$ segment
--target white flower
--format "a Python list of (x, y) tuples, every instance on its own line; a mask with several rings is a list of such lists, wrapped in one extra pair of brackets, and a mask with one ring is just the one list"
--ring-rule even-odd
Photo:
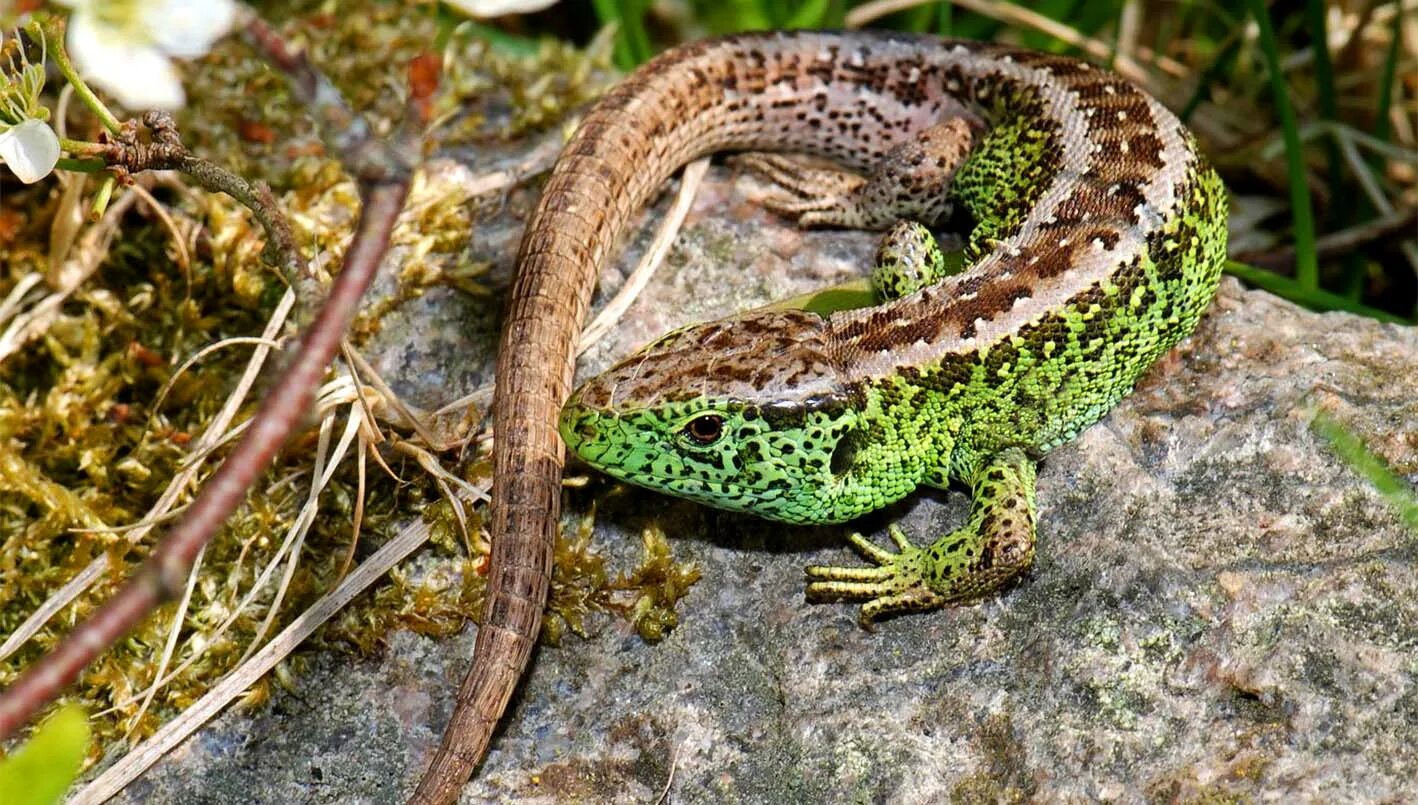
[(235, 0), (131, 0), (119, 4), (108, 0), (58, 0), (74, 9), (68, 23), (67, 48), (82, 75), (132, 109), (175, 109), (184, 103), (184, 91), (169, 57), (193, 58), (205, 54), (214, 42), (230, 30), (237, 14)]
[(45, 122), (35, 119), (27, 119), (0, 133), (0, 162), (7, 164), (17, 177), (26, 184), (35, 183), (52, 172), (60, 156), (60, 145), (58, 137)]
[(557, 0), (445, 0), (450, 5), (455, 6), (471, 16), (479, 18), (486, 18), (514, 14), (528, 13), (538, 11), (549, 7), (554, 4)]

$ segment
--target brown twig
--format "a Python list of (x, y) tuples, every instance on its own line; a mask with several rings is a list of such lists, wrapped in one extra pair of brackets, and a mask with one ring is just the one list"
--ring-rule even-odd
[[(310, 109), (327, 141), (359, 183), (363, 204), (356, 232), (343, 261), (343, 267), (293, 358), (267, 395), (243, 438), (130, 582), (46, 656), (28, 669), (0, 696), (0, 741), (11, 736), (36, 712), (78, 677), (87, 665), (158, 606), (180, 594), (196, 555), (239, 503), (302, 418), (313, 398), (314, 391), (388, 248), (390, 236), (408, 190), (413, 163), (404, 153), (374, 139), (367, 124), (350, 114), (339, 93), (253, 13), (247, 12), (247, 38), (271, 61), (289, 74), (297, 97)], [(171, 143), (155, 142), (148, 158), (160, 161), (165, 147), (176, 157)], [(137, 166), (143, 154), (129, 153)]]
[(263, 228), (267, 236), (262, 258), (275, 266), (286, 280), (297, 292), (297, 301), (318, 299), (322, 289), (296, 244), (292, 229), (273, 193), (263, 182), (251, 182), (212, 162), (194, 154), (183, 144), (172, 116), (167, 112), (153, 111), (145, 114), (142, 121), (152, 135), (150, 141), (140, 141), (135, 125), (125, 125), (120, 135), (107, 139), (96, 152), (110, 168), (123, 176), (154, 170), (176, 170), (188, 176), (207, 191), (224, 193), (249, 209)]
[(28, 670), (0, 696), (0, 739), (8, 738), (46, 703), (76, 679), (86, 666), (159, 606), (180, 594), (195, 556), (235, 508), (305, 413), (317, 385), (383, 256), (407, 189), (407, 183), (381, 182), (367, 186), (359, 226), (340, 273), (296, 356), (262, 403), (250, 429), (199, 494), (177, 525), (170, 531), (129, 583), (49, 654)]
[[(1320, 237), (1315, 242), (1315, 248), (1319, 259), (1327, 259), (1342, 255), (1374, 241), (1407, 232), (1413, 232), (1418, 224), (1418, 210), (1412, 207), (1393, 211), (1365, 223)], [(1233, 255), (1233, 259), (1260, 267), (1272, 269), (1294, 268), (1297, 252), (1292, 244), (1273, 249), (1248, 251)]]

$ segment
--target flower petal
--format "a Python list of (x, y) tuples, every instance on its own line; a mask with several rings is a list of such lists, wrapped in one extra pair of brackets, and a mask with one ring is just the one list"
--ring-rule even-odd
[(19, 179), (26, 184), (37, 182), (52, 172), (60, 155), (60, 144), (57, 136), (47, 124), (39, 120), (27, 119), (0, 135), (0, 160), (7, 164)]
[(159, 48), (170, 55), (186, 58), (193, 58), (206, 54), (214, 42), (229, 32), (235, 22), (236, 8), (235, 0), (150, 0), (143, 14), (148, 34)]
[(84, 77), (112, 95), (123, 105), (132, 109), (175, 109), (182, 105), (184, 98), (182, 87), (175, 70), (163, 53), (149, 45), (125, 39), (118, 30), (105, 25), (91, 13), (79, 10), (70, 17), (66, 43), (73, 60)]
[(456, 7), (473, 17), (484, 18), (538, 11), (549, 7), (554, 4), (557, 0), (445, 0), (448, 4)]

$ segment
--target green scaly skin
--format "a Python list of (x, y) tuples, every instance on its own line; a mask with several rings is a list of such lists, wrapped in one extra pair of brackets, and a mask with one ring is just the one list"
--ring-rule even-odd
[[(852, 541), (874, 567), (809, 567), (810, 597), (865, 600), (862, 619), (977, 600), (1005, 587), (1031, 565), (1035, 542), (1035, 461), (1103, 416), (1160, 356), (1192, 330), (1215, 291), (1225, 250), (1226, 196), (1219, 178), (1184, 139), (1188, 161), (1171, 182), (1174, 203), (1151, 218), (1110, 203), (1122, 185), (1065, 178), (1058, 122), (1040, 118), (1024, 86), (973, 107), (987, 127), (960, 159), (941, 149), (971, 139), (962, 126), (933, 142), (897, 147), (866, 180), (819, 182), (794, 183), (783, 157), (758, 166), (800, 198), (771, 205), (813, 223), (879, 226), (905, 218), (941, 219), (947, 201), (965, 209), (976, 223), (967, 240), (965, 274), (947, 278), (934, 240), (920, 223), (899, 225), (884, 240), (874, 278), (885, 306), (823, 317), (795, 311), (754, 312), (673, 332), (577, 390), (563, 410), (559, 432), (573, 451), (589, 464), (623, 480), (711, 505), (793, 523), (838, 523), (884, 507), (923, 485), (968, 484), (974, 501), (967, 523), (921, 549), (893, 528), (894, 553), (854, 535)], [(1055, 283), (1088, 248), (1106, 255), (1119, 240), (1137, 236), (1089, 281), (1061, 292)], [(1116, 162), (1072, 166), (1070, 176), (1126, 169), (1127, 158), (1147, 162), (1125, 144)], [(1050, 188), (1076, 180), (1075, 201), (1040, 210)], [(921, 153), (938, 160), (932, 199), (921, 198)], [(975, 316), (961, 312), (985, 301), (994, 313)], [(1154, 113), (1156, 128), (1175, 124)], [(895, 181), (908, 168), (919, 173)]]

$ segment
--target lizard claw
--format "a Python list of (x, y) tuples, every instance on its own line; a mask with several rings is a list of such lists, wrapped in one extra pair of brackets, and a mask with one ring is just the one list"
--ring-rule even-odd
[(893, 525), (887, 531), (899, 550), (894, 552), (876, 545), (859, 534), (851, 534), (848, 541), (875, 567), (811, 566), (805, 569), (809, 583), (806, 590), (808, 598), (816, 600), (864, 600), (858, 620), (865, 629), (879, 618), (897, 613), (937, 608), (947, 601), (927, 584), (924, 552), (910, 542), (905, 533)]
[(792, 220), (801, 227), (852, 226), (855, 219), (857, 194), (865, 181), (860, 176), (834, 167), (822, 167), (819, 160), (766, 153), (749, 153), (735, 157), (735, 162), (775, 186), (777, 191), (760, 200), (763, 206), (776, 214)]

